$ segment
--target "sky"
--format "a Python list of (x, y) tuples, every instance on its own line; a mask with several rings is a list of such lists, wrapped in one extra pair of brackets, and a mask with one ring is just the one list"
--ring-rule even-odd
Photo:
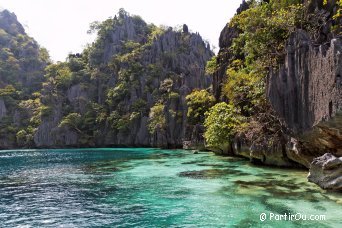
[(131, 14), (140, 16), (148, 23), (152, 23), (156, 25), (165, 25), (174, 27), (186, 23), (192, 32), (199, 32), (203, 39), (207, 40), (211, 45), (216, 47), (215, 51), (218, 52), (218, 41), (220, 33), (226, 24), (235, 13), (242, 0), (212, 0), (210, 1), (198, 0), (93, 0), (0, 0), (0, 9), (6, 9), (16, 14), (19, 21), (24, 27), (27, 33), (32, 37), (43, 47), (47, 48), (53, 61), (64, 61), (69, 53), (76, 53), (81, 52), (87, 43), (91, 43), (96, 37), (88, 34), (89, 24), (94, 21), (102, 21), (117, 14), (119, 9), (123, 8)]

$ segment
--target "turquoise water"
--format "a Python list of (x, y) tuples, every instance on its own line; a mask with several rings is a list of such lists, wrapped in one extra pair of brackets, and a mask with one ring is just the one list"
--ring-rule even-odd
[[(327, 193), (313, 184), (306, 181), (307, 172), (254, 166), (242, 159), (215, 156), (210, 153), (193, 154), (189, 151), (148, 149), (78, 149), (76, 150), (36, 150), (0, 151), (0, 227), (174, 227), (326, 227), (341, 227), (342, 209), (342, 196), (337, 194)], [(259, 215), (264, 212), (269, 217), (269, 213), (282, 214), (325, 215), (325, 221), (283, 221), (272, 220), (260, 221)]]

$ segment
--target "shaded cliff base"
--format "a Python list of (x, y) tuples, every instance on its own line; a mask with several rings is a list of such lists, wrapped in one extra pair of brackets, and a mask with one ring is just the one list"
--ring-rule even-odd
[(267, 165), (271, 165), (287, 167), (297, 167), (310, 168), (310, 165), (315, 158), (323, 155), (326, 153), (330, 153), (337, 157), (342, 157), (342, 112), (338, 112), (332, 119), (320, 123), (315, 126), (311, 130), (296, 136), (283, 135), (282, 141), (268, 142), (265, 138), (265, 145), (257, 147), (247, 143), (243, 138), (236, 137), (233, 143), (232, 148), (229, 154), (234, 154), (243, 156), (249, 158), (253, 161), (258, 163), (262, 163)]
[(321, 122), (305, 133), (293, 136), (285, 135), (277, 138), (262, 136), (263, 140), (257, 144), (250, 143), (245, 136), (240, 135), (235, 137), (231, 144), (226, 144), (223, 150), (219, 150), (211, 148), (216, 154), (227, 156), (235, 156), (244, 157), (250, 160), (254, 164), (258, 165), (273, 166), (289, 168), (309, 169), (309, 175), (308, 180), (317, 184), (324, 189), (342, 192), (342, 129), (342, 112), (337, 112), (335, 116), (329, 120)]

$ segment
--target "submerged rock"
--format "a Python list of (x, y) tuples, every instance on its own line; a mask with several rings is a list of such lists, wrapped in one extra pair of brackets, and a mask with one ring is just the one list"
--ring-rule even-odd
[(311, 164), (310, 168), (310, 172), (308, 176), (308, 180), (320, 186), (321, 188), (326, 189), (342, 192), (342, 157), (336, 157), (329, 153), (327, 153), (323, 155), (323, 156), (315, 158)]
[(241, 176), (246, 175), (244, 172), (234, 169), (204, 169), (206, 170), (202, 170), (184, 171), (179, 173), (178, 176), (181, 177), (185, 177), (193, 179), (214, 179), (222, 177), (227, 175), (228, 174)]

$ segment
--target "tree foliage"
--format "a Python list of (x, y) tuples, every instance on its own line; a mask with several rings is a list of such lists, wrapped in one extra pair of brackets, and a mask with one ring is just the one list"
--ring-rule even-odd
[(276, 66), (284, 57), (285, 43), (287, 39), (296, 28), (300, 22), (303, 14), (303, 6), (300, 4), (293, 4), (294, 1), (289, 2), (289, 1), (282, 2), (276, 1), (272, 1), (269, 3), (255, 3), (252, 7), (238, 15), (234, 16), (230, 23), (230, 26), (235, 26), (242, 31), (237, 38), (234, 39), (232, 49), (236, 56), (240, 55), (244, 55), (246, 65), (258, 64), (264, 67)]
[(153, 134), (158, 128), (160, 129), (164, 129), (166, 126), (166, 120), (164, 111), (165, 107), (165, 105), (160, 103), (156, 103), (151, 109), (149, 115), (149, 121), (148, 128), (150, 133)]
[(222, 148), (223, 145), (229, 144), (233, 136), (234, 136), (242, 122), (242, 118), (239, 113), (237, 109), (230, 105), (224, 102), (221, 102), (210, 108), (208, 112), (206, 112), (206, 118), (204, 124), (206, 130), (204, 135), (208, 148)]
[(205, 90), (194, 90), (193, 92), (186, 96), (186, 100), (188, 108), (187, 115), (188, 119), (188, 123), (193, 124), (191, 125), (200, 124), (204, 124), (205, 114), (209, 109), (211, 107), (214, 105), (215, 100), (214, 96), (207, 91)]
[(59, 127), (68, 127), (74, 130), (75, 130), (80, 133), (83, 132), (80, 129), (82, 122), (82, 116), (78, 113), (71, 113), (69, 114), (63, 118), (59, 125)]
[(216, 70), (218, 66), (217, 63), (217, 58), (218, 57), (214, 56), (208, 61), (207, 60), (206, 67), (206, 73), (210, 75), (213, 75)]
[(223, 86), (222, 92), (222, 96), (228, 98), (229, 102), (240, 110), (241, 114), (245, 116), (249, 116), (255, 114), (254, 110), (256, 106), (260, 103), (261, 99), (264, 99), (264, 92), (265, 88), (263, 79), (264, 75), (260, 73), (254, 71), (248, 72), (248, 70), (244, 68), (240, 68), (232, 67), (227, 70), (227, 79)]

